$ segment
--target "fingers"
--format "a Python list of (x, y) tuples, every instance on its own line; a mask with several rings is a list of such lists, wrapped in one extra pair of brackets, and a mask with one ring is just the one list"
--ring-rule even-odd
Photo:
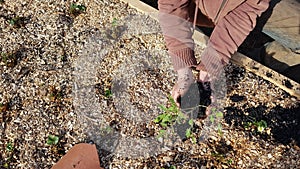
[(209, 82), (210, 80), (210, 78), (208, 72), (204, 71), (200, 71), (198, 79), (198, 81), (203, 83), (204, 82)]
[(207, 71), (204, 64), (201, 62), (196, 66), (196, 70), (201, 71)]
[(180, 105), (179, 101), (178, 101), (181, 96), (178, 86), (178, 84), (176, 84), (173, 88), (171, 92), (171, 95), (175, 102), (178, 107), (180, 107)]

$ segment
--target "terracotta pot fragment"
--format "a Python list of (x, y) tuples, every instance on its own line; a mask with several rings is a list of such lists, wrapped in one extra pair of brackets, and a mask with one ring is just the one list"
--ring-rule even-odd
[(85, 143), (81, 143), (76, 145), (73, 148), (68, 151), (66, 155), (65, 155), (59, 160), (57, 164), (56, 164), (50, 169), (104, 169), (100, 167), (100, 164), (96, 147), (95, 145)]

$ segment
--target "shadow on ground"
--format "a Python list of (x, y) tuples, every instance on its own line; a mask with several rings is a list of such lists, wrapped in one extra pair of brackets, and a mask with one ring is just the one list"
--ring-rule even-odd
[(270, 139), (282, 144), (286, 145), (295, 142), (300, 147), (300, 104), (296, 105), (298, 106), (288, 109), (284, 108), (280, 106), (277, 106), (269, 110), (268, 111), (266, 106), (262, 105), (255, 107), (248, 108), (244, 110), (234, 107), (226, 107), (225, 109), (226, 113), (224, 118), (227, 124), (232, 125), (238, 128), (245, 128), (245, 125), (250, 123), (257, 122), (263, 120), (267, 123), (267, 127), (271, 129), (271, 137), (267, 133), (251, 132), (255, 135), (260, 135), (261, 139), (268, 140)]

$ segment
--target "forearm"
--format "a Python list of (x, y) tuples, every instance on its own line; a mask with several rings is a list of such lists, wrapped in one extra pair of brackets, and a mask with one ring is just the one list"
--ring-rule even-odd
[(188, 22), (189, 18), (189, 10), (190, 0), (172, 0), (174, 1), (166, 0), (158, 0), (159, 14), (159, 20), (163, 33), (168, 50), (175, 70), (196, 64), (196, 60), (194, 56), (194, 42), (192, 38), (192, 23)]
[(268, 8), (269, 4), (269, 0), (248, 0), (239, 6), (230, 12), (225, 16), (219, 20), (210, 38), (210, 42), (211, 46), (219, 53), (219, 57), (225, 62), (228, 63), (229, 59), (232, 54), (236, 52), (238, 47), (239, 47), (256, 25), (256, 19)]

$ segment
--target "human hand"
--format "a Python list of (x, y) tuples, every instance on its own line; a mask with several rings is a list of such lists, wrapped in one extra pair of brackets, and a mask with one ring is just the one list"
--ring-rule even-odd
[(189, 88), (193, 82), (194, 84), (194, 79), (192, 71), (192, 69), (188, 67), (180, 69), (176, 72), (178, 73), (178, 78), (177, 82), (173, 88), (171, 92), (171, 94), (177, 106), (180, 107), (180, 104), (179, 99), (184, 96), (184, 95), (189, 89)]

